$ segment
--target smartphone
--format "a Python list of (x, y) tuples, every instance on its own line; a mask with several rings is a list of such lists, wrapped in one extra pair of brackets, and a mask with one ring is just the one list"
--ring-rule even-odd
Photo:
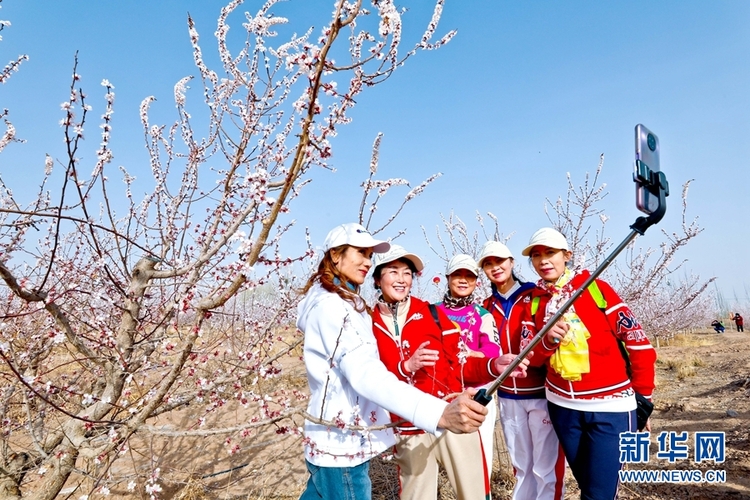
[(659, 188), (653, 184), (653, 180), (657, 178), (660, 169), (659, 154), (659, 141), (657, 136), (642, 124), (638, 124), (635, 128), (635, 167), (633, 178), (636, 185), (636, 205), (639, 210), (647, 214), (651, 214), (659, 210)]

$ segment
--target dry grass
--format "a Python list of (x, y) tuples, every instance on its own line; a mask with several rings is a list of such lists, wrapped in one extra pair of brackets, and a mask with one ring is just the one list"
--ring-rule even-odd
[(202, 480), (198, 478), (191, 477), (185, 486), (174, 498), (176, 500), (205, 500), (210, 498), (207, 494), (206, 487)]
[(657, 361), (657, 365), (661, 366), (668, 370), (675, 372), (675, 375), (678, 380), (682, 380), (697, 375), (697, 368), (705, 366), (705, 361), (700, 357), (696, 355), (693, 355), (686, 358), (659, 358)]
[(681, 333), (676, 335), (665, 341), (664, 345), (668, 345), (674, 347), (701, 347), (713, 345), (718, 341), (714, 333)]
[(678, 380), (683, 380), (690, 377), (695, 376), (697, 372), (694, 366), (690, 365), (683, 365), (678, 368), (676, 372), (676, 376)]

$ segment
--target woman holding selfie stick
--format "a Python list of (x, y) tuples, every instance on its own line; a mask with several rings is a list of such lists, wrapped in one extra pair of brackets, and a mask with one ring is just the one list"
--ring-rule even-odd
[[(498, 388), (497, 397), (501, 422), (516, 481), (512, 496), (514, 500), (538, 499), (559, 500), (564, 497), (565, 459), (549, 417), (544, 389), (546, 370), (544, 366), (535, 366), (536, 359), (532, 356), (532, 365), (527, 370), (527, 378), (509, 378)], [(514, 274), (514, 258), (507, 246), (498, 241), (487, 241), (481, 249), (479, 263), (490, 282), (492, 294), (483, 301), (484, 308), (491, 312), (498, 327), (502, 352), (519, 354), (531, 339), (529, 330), (523, 327), (521, 320), (524, 305), (535, 287), (533, 283), (522, 282)]]
[[(555, 327), (548, 332), (534, 352), (536, 364), (541, 359), (547, 359), (546, 393), (550, 417), (584, 500), (616, 498), (619, 482), (620, 458), (619, 445), (621, 432), (637, 432), (636, 395), (651, 399), (654, 386), (654, 369), (656, 353), (632, 312), (605, 281), (596, 279), (580, 296), (563, 316), (562, 328)], [(588, 271), (574, 273), (566, 267), (572, 256), (567, 241), (561, 233), (551, 228), (543, 228), (533, 234), (522, 254), (530, 257), (532, 265), (541, 278), (524, 310), (525, 322), (533, 332), (541, 330), (545, 323), (589, 277)], [(650, 424), (646, 421), (645, 428), (650, 431)]]
[(391, 244), (373, 238), (362, 225), (351, 223), (338, 226), (329, 232), (325, 242), (325, 253), (316, 272), (308, 281), (303, 290), (305, 295), (298, 308), (297, 327), (304, 333), (304, 356), (311, 396), (307, 412), (314, 420), (306, 419), (304, 444), (306, 463), (310, 476), (301, 500), (323, 499), (369, 500), (372, 496), (368, 460), (395, 444), (393, 430), (382, 427), (391, 422), (387, 410), (406, 416), (417, 427), (439, 436), (447, 432), (466, 433), (475, 431), (483, 420), (487, 409), (470, 399), (476, 391), (472, 389), (447, 403), (399, 380), (380, 362), (368, 308), (358, 293), (372, 265), (371, 258), (374, 252), (386, 252)]

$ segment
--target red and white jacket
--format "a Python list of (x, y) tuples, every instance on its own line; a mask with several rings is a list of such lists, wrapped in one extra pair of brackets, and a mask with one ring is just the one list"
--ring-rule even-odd
[[(580, 381), (567, 381), (548, 366), (546, 384), (548, 400), (563, 406), (581, 408), (575, 402), (596, 404), (598, 399), (604, 404), (592, 411), (610, 411), (604, 400), (616, 400), (623, 397), (633, 398), (633, 390), (651, 400), (654, 388), (656, 353), (640, 324), (610, 285), (603, 281), (595, 280), (607, 303), (606, 310), (602, 311), (587, 289), (574, 303), (575, 311), (591, 335), (588, 341), (590, 373), (583, 374)], [(551, 296), (548, 291), (536, 287), (530, 297), (540, 297), (535, 317), (531, 317), (531, 299), (524, 309), (524, 326), (534, 334), (544, 326), (544, 311)], [(538, 345), (531, 360), (532, 365), (548, 359), (560, 344), (550, 344), (545, 337)], [(583, 271), (572, 278), (572, 287), (577, 290), (591, 274), (587, 271)], [(632, 380), (628, 377), (625, 360), (618, 345), (619, 340), (623, 342), (629, 356)]]
[[(436, 306), (440, 326), (436, 323), (429, 309), (429, 303), (411, 296), (401, 307), (408, 307), (408, 312), (403, 323), (398, 325), (398, 335), (392, 332), (388, 325), (394, 321), (394, 315), (382, 314), (381, 310), (384, 306), (380, 304), (374, 308), (372, 316), (374, 335), (376, 339), (380, 358), (387, 368), (400, 379), (431, 395), (442, 398), (454, 393), (461, 392), (465, 386), (480, 385), (491, 381), (501, 375), (493, 371), (492, 365), (496, 358), (483, 358), (467, 357), (464, 364), (459, 363), (459, 348), (460, 332), (456, 325)], [(439, 358), (435, 366), (423, 368), (414, 373), (408, 372), (403, 365), (425, 341), (431, 342), (426, 348), (440, 351)], [(399, 432), (411, 433), (422, 432), (409, 422), (399, 426)], [(392, 414), (392, 421), (405, 420), (397, 415)]]
[[(499, 331), (501, 349), (502, 353), (518, 354), (529, 341), (531, 333), (529, 329), (524, 330), (522, 322), (523, 311), (530, 301), (531, 292), (536, 288), (532, 283), (523, 283), (519, 289), (510, 296), (508, 302), (504, 306), (499, 298), (491, 295), (484, 300), (483, 305), (493, 316)], [(541, 399), (545, 397), (545, 390), (546, 368), (542, 360), (527, 367), (527, 376), (523, 378), (508, 377), (499, 388), (497, 396), (514, 399)], [(522, 339), (525, 343), (521, 347)]]

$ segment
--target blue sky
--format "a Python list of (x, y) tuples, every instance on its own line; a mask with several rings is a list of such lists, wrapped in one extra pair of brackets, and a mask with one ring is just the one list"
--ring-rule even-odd
[[(307, 193), (291, 207), (300, 227), (310, 226), (315, 244), (321, 244), (328, 228), (356, 216), (360, 198), (359, 183), (366, 177), (372, 143), (377, 133), (383, 131), (379, 177), (405, 177), (416, 183), (438, 171), (444, 175), (407, 209), (393, 229), (409, 229), (401, 243), (428, 258), (430, 275), (442, 272), (442, 263), (426, 248), (419, 225), (432, 229), (451, 211), (471, 222), (476, 211), (498, 214), (504, 234), (515, 233), (508, 246), (518, 255), (532, 232), (548, 223), (543, 210), (544, 200), (565, 194), (567, 171), (577, 180), (596, 169), (600, 153), (606, 155), (602, 180), (607, 183), (608, 233), (615, 241), (625, 237), (637, 213), (631, 178), (634, 124), (643, 123), (661, 137), (662, 165), (673, 190), (665, 220), (638, 241), (640, 246), (659, 246), (659, 230), (678, 231), (680, 223), (679, 196), (681, 183), (692, 178), (688, 217), (698, 216), (705, 232), (682, 252), (689, 269), (705, 278), (715, 276), (724, 297), (749, 303), (750, 282), (739, 251), (750, 246), (746, 214), (750, 212), (750, 139), (750, 3), (743, 1), (514, 2), (491, 0), (448, 0), (438, 32), (457, 29), (455, 40), (438, 51), (417, 54), (387, 82), (362, 94), (352, 114), (353, 123), (339, 129), (332, 161), (338, 172), (316, 171)], [(213, 30), (222, 1), (206, 0), (147, 2), (83, 1), (69, 2), (4, 0), (0, 16), (13, 24), (2, 32), (0, 59), (7, 61), (24, 52), (31, 57), (0, 91), (0, 107), (10, 108), (13, 123), (26, 144), (9, 146), (0, 156), (0, 173), (21, 200), (36, 190), (34, 172), (42, 173), (45, 153), (62, 158), (61, 103), (66, 99), (74, 53), (79, 50), (79, 70), (98, 117), (102, 109), (100, 80), (107, 78), (115, 85), (116, 100), (113, 127), (114, 166), (125, 165), (132, 173), (147, 172), (148, 164), (137, 109), (144, 96), (157, 96), (153, 112), (163, 123), (175, 119), (171, 88), (178, 79), (195, 72), (186, 26), (188, 10), (202, 33), (205, 53), (214, 58)], [(291, 0), (273, 9), (288, 17), (297, 32), (324, 25), (332, 9), (332, 0)], [(416, 40), (431, 16), (432, 6), (425, 0), (404, 0), (407, 45)], [(88, 133), (92, 149), (99, 142), (93, 120)], [(262, 2), (248, 0), (241, 9), (255, 12)], [(236, 16), (230, 20), (236, 27), (243, 18)]]

